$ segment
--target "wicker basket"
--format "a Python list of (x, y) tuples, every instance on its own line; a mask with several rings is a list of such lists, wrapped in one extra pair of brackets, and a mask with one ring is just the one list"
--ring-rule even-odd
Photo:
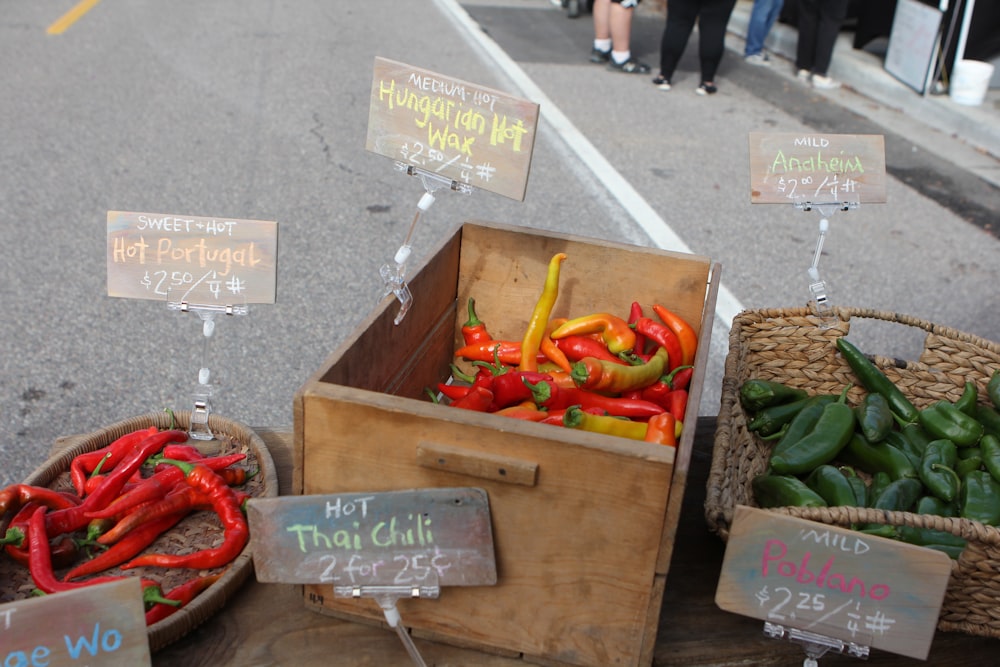
[[(771, 444), (763, 441), (747, 430), (747, 417), (738, 401), (739, 386), (748, 379), (776, 380), (815, 393), (839, 393), (849, 383), (859, 384), (849, 366), (836, 351), (835, 339), (848, 334), (852, 318), (866, 318), (895, 323), (926, 332), (919, 359), (911, 362), (873, 355), (873, 361), (920, 408), (940, 399), (957, 400), (967, 380), (975, 381), (984, 397), (986, 383), (1000, 364), (1000, 345), (968, 334), (896, 313), (852, 308), (835, 308), (833, 319), (821, 319), (804, 309), (746, 311), (735, 317), (731, 331), (705, 506), (707, 524), (725, 541), (728, 537), (735, 505), (755, 506), (750, 481), (766, 469)], [(971, 520), (851, 507), (811, 508), (786, 507), (769, 510), (831, 525), (846, 526), (855, 523), (906, 525), (947, 531), (967, 539), (967, 546), (954, 564), (937, 629), (1000, 638), (1000, 530)], [(865, 391), (857, 385), (848, 394), (848, 402), (856, 405)]]
[[(106, 574), (142, 576), (159, 582), (165, 591), (197, 574), (223, 573), (221, 578), (182, 609), (148, 628), (150, 650), (155, 652), (179, 639), (217, 612), (253, 572), (251, 552), (249, 545), (225, 568), (197, 572), (189, 569), (141, 568), (124, 571), (116, 569), (108, 570)], [(79, 438), (76, 442), (52, 457), (26, 479), (25, 483), (72, 491), (68, 470), (70, 462), (76, 455), (102, 448), (126, 433), (151, 426), (163, 429), (172, 427), (171, 415), (162, 411), (124, 420)], [(278, 481), (272, 460), (261, 438), (245, 425), (211, 414), (208, 424), (220, 444), (220, 453), (244, 452), (247, 458), (239, 465), (245, 465), (249, 471), (260, 470), (241, 489), (255, 497), (269, 497), (278, 495)], [(148, 552), (169, 553), (186, 553), (217, 545), (221, 540), (223, 528), (215, 513), (203, 511), (191, 514), (162, 536), (148, 548)], [(0, 603), (29, 598), (34, 588), (34, 584), (27, 569), (6, 558), (0, 558)], [(176, 428), (187, 429), (190, 423), (190, 412), (176, 412), (174, 416)]]

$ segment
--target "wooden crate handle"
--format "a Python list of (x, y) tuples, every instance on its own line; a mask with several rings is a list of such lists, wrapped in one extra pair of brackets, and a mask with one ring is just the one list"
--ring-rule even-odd
[(472, 476), (480, 478), (527, 486), (536, 486), (538, 463), (490, 453), (481, 452), (443, 444), (422, 441), (418, 443), (416, 457), (418, 466)]

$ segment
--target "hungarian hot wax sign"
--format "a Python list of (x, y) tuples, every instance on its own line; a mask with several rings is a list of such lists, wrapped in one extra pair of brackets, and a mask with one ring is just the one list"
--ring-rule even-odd
[(366, 149), (414, 168), (518, 200), (523, 200), (537, 126), (539, 106), (535, 103), (485, 87), (383, 58), (375, 58)]

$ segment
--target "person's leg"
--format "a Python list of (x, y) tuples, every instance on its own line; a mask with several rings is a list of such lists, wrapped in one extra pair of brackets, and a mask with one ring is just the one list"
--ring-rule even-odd
[(600, 63), (609, 61), (612, 45), (610, 21), (611, 0), (594, 0), (592, 12), (594, 29), (594, 40), (590, 57), (591, 62)]
[(755, 0), (748, 22), (746, 36), (744, 56), (750, 56), (760, 54), (763, 49), (764, 39), (766, 38), (768, 29), (766, 23), (769, 12), (769, 5), (772, 0)]
[(649, 66), (640, 62), (632, 57), (630, 47), (633, 13), (638, 0), (612, 0), (609, 17), (612, 42), (612, 49), (610, 55), (610, 65), (616, 69), (629, 73), (649, 73)]
[(811, 69), (814, 74), (826, 75), (832, 60), (832, 54), (847, 12), (848, 0), (822, 0), (819, 7), (818, 20), (816, 30), (815, 60)]
[(811, 72), (815, 63), (816, 41), (816, 31), (818, 23), (819, 0), (798, 0), (798, 10), (797, 27), (798, 33), (796, 55), (796, 66), (799, 71)]
[(714, 92), (714, 78), (725, 51), (724, 43), (728, 21), (735, 6), (735, 0), (712, 0), (702, 7), (699, 16), (699, 52), (702, 83), (707, 84), (707, 92)]
[(686, 0), (669, 0), (666, 23), (661, 39), (660, 70), (660, 76), (668, 81), (671, 79), (688, 42), (698, 15), (697, 3)]

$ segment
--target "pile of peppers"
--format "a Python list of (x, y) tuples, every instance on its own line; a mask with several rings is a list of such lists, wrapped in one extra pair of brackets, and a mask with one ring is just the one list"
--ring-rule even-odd
[[(0, 491), (1, 543), (5, 555), (28, 568), (38, 594), (52, 594), (124, 578), (126, 571), (137, 567), (190, 568), (192, 577), (166, 591), (153, 578), (141, 577), (148, 626), (177, 612), (221, 577), (225, 567), (242, 551), (250, 538), (243, 507), (249, 495), (235, 487), (243, 486), (253, 474), (238, 464), (247, 457), (243, 452), (209, 457), (189, 443), (186, 431), (151, 427), (127, 433), (102, 448), (75, 456), (70, 463), (69, 474), (73, 492), (26, 484), (13, 484)], [(191, 513), (208, 510), (218, 515), (224, 530), (221, 544), (185, 555), (149, 553), (147, 549), (160, 536)]]
[[(1000, 526), (1000, 368), (987, 381), (983, 397), (977, 384), (968, 380), (956, 401), (940, 400), (920, 409), (863, 352), (843, 337), (835, 345), (866, 393), (854, 407), (846, 403), (847, 386), (839, 395), (808, 395), (804, 390), (774, 381), (749, 379), (740, 386), (739, 400), (747, 416), (747, 428), (762, 439), (775, 441), (766, 472), (751, 480), (755, 501), (762, 507), (799, 506), (855, 506), (970, 519), (989, 526)], [(967, 544), (965, 539), (947, 531), (901, 525), (874, 524), (853, 526), (855, 530), (937, 549), (957, 559)]]
[(602, 311), (570, 319), (551, 316), (558, 297), (560, 268), (567, 255), (559, 252), (550, 259), (544, 285), (520, 340), (495, 340), (476, 312), (474, 297), (467, 302), (468, 318), (461, 329), (463, 344), (455, 353), (455, 358), (473, 365), (474, 373), (463, 372), (457, 364), (452, 364), (452, 378), (427, 391), (434, 401), (455, 407), (568, 428), (573, 428), (676, 447), (682, 428), (697, 345), (697, 331), (680, 316), (658, 303), (650, 306), (655, 319), (646, 315), (641, 304), (633, 301), (627, 317)]

